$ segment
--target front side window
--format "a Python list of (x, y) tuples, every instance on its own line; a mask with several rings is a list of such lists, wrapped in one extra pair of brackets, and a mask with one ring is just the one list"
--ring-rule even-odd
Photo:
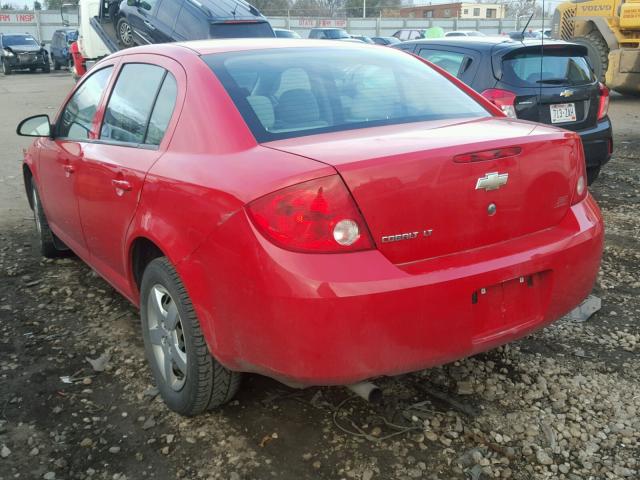
[(464, 59), (465, 55), (461, 53), (441, 51), (437, 50), (422, 49), (418, 52), (420, 56), (431, 62), (455, 76), (457, 76)]
[(165, 76), (166, 70), (156, 65), (144, 64), (126, 64), (122, 68), (114, 87), (106, 109), (101, 130), (101, 140), (138, 144), (144, 143), (150, 116), (155, 100)]
[(97, 108), (113, 68), (109, 66), (91, 74), (79, 87), (65, 107), (60, 118), (57, 129), (57, 136), (79, 141), (88, 139)]
[(203, 58), (222, 82), (256, 139), (260, 142), (320, 133), (429, 120), (489, 116), (488, 112), (465, 93), (439, 74), (415, 58), (382, 49), (370, 51), (358, 49), (324, 49), (288, 48), (283, 49), (207, 55)]

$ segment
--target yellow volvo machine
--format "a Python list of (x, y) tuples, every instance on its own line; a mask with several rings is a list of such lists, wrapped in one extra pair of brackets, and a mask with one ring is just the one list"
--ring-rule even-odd
[(640, 95), (640, 0), (570, 0), (558, 5), (553, 17), (552, 30), (552, 37), (582, 44), (587, 47), (594, 71), (609, 88), (623, 94)]

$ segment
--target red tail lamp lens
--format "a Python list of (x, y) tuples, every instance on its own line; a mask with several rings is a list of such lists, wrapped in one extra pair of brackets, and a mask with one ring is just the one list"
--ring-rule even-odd
[(367, 226), (342, 180), (337, 174), (291, 186), (260, 198), (250, 203), (247, 208), (250, 217), (259, 231), (273, 243), (288, 250), (317, 253), (336, 253), (365, 250), (374, 248)]
[(512, 92), (501, 89), (487, 89), (481, 93), (481, 95), (498, 107), (499, 107), (506, 116), (513, 118), (517, 118), (515, 108), (515, 103), (516, 95)]
[(609, 106), (610, 95), (609, 90), (604, 84), (600, 83), (599, 85), (600, 95), (599, 99), (598, 120), (602, 119), (607, 115)]

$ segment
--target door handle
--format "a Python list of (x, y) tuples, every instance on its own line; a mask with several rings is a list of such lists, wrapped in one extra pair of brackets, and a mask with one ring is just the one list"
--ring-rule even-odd
[(131, 184), (127, 181), (126, 180), (122, 180), (112, 179), (112, 184), (116, 189), (124, 191), (130, 191), (132, 188)]
[(149, 21), (145, 20), (143, 22), (145, 25), (146, 26), (151, 30), (155, 30), (155, 28)]
[(75, 170), (73, 166), (69, 164), (65, 164), (63, 168), (64, 168), (65, 176), (68, 177), (75, 172)]

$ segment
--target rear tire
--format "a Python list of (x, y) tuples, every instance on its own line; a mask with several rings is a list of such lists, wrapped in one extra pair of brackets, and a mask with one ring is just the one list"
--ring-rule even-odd
[(36, 185), (32, 178), (31, 183), (31, 201), (36, 229), (39, 248), (41, 255), (47, 258), (56, 258), (60, 256), (64, 250), (58, 248), (57, 245), (64, 245), (61, 241), (55, 237), (48, 224)]
[(166, 257), (160, 257), (151, 261), (144, 272), (141, 284), (141, 322), (146, 356), (162, 398), (170, 409), (182, 415), (192, 416), (220, 406), (229, 401), (236, 393), (240, 384), (241, 374), (227, 369), (214, 359), (208, 349), (195, 312), (185, 288), (176, 271)]
[(53, 62), (54, 70), (58, 71), (59, 70), (61, 69), (61, 65), (58, 61), (54, 59)]
[(128, 23), (125, 18), (120, 18), (117, 23), (116, 31), (118, 36), (119, 40), (122, 44), (126, 48), (134, 46), (133, 31), (131, 27)]
[(586, 171), (587, 175), (587, 183), (589, 186), (593, 184), (597, 179), (599, 177), (600, 169), (601, 171), (601, 166), (597, 166), (593, 167), (587, 167)]
[(580, 36), (572, 38), (571, 41), (586, 46), (588, 51), (588, 55), (593, 67), (595, 75), (600, 82), (605, 82), (605, 75), (608, 68), (608, 62), (609, 48), (606, 42), (602, 36), (598, 31), (594, 30), (584, 36)]

